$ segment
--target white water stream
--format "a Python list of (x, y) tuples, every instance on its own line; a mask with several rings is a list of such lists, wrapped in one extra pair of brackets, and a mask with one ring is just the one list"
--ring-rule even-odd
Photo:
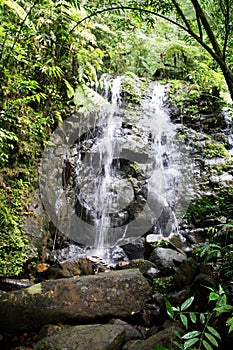
[[(90, 242), (95, 248), (95, 254), (103, 256), (107, 248), (124, 243), (128, 239), (136, 239), (153, 228), (155, 234), (168, 235), (172, 232), (178, 232), (178, 226), (176, 216), (176, 211), (182, 211), (187, 197), (186, 185), (188, 170), (184, 154), (175, 141), (176, 131), (163, 107), (166, 86), (154, 83), (149, 92), (150, 97), (143, 101), (140, 108), (140, 112), (129, 118), (128, 114), (121, 113), (121, 83), (124, 78), (119, 77), (112, 81), (110, 94), (111, 98), (110, 107), (102, 111), (101, 122), (101, 131), (92, 146), (89, 168), (86, 173), (85, 186), (79, 187), (78, 201), (87, 208), (91, 216), (95, 230), (95, 242)], [(122, 159), (129, 162), (131, 168), (135, 167), (140, 177), (144, 177), (147, 188), (147, 196), (143, 196), (135, 184), (136, 179), (131, 175), (127, 177), (122, 176)], [(139, 211), (138, 205), (134, 204), (135, 213), (128, 214), (127, 209), (135, 199), (137, 190), (139, 193), (138, 197), (144, 205)], [(125, 223), (119, 225), (119, 218), (128, 216), (133, 216)], [(130, 129), (124, 129), (123, 124), (131, 123)], [(77, 179), (80, 175), (80, 165), (76, 169)], [(105, 91), (105, 95), (109, 96), (109, 91)]]

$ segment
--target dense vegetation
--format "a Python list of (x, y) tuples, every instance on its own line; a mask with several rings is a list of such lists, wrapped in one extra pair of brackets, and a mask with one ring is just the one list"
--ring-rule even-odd
[[(22, 228), (25, 215), (31, 215), (27, 202), (31, 191), (37, 187), (37, 169), (41, 154), (49, 136), (56, 127), (74, 111), (86, 113), (94, 109), (102, 103), (102, 97), (98, 92), (101, 87), (101, 77), (104, 73), (136, 75), (143, 78), (177, 79), (186, 81), (190, 88), (190, 99), (198, 99), (201, 93), (211, 94), (217, 90), (223, 104), (227, 105), (233, 96), (233, 58), (231, 52), (233, 37), (232, 25), (233, 7), (233, 0), (202, 1), (200, 6), (198, 1), (139, 1), (124, 0), (121, 4), (110, 1), (40, 0), (32, 2), (24, 0), (0, 0), (0, 15), (2, 20), (0, 24), (0, 223), (1, 227), (0, 248), (0, 276), (15, 276), (21, 273), (26, 261), (36, 254), (29, 247)], [(226, 215), (227, 222), (220, 232), (214, 228), (210, 233), (209, 242), (202, 246), (196, 253), (200, 259), (216, 263), (220, 274), (227, 276), (225, 281), (227, 289), (232, 279), (232, 191), (220, 194), (218, 199), (203, 199), (194, 204), (187, 214), (193, 220), (210, 212), (212, 216)], [(184, 100), (180, 96), (178, 102), (190, 106), (190, 101)]]

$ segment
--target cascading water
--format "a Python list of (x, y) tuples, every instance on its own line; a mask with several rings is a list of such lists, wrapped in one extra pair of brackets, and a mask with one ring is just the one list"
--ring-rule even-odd
[(114, 157), (116, 144), (114, 143), (114, 139), (117, 128), (122, 126), (121, 120), (115, 121), (114, 118), (114, 113), (120, 104), (120, 87), (122, 78), (119, 77), (113, 81), (111, 92), (111, 106), (107, 120), (105, 130), (103, 136), (103, 141), (99, 149), (100, 158), (99, 169), (103, 168), (102, 174), (97, 179), (96, 184), (95, 201), (94, 205), (98, 210), (98, 214), (95, 219), (96, 233), (95, 245), (97, 254), (103, 255), (105, 249), (108, 245), (108, 230), (111, 225), (111, 221), (110, 214), (116, 204), (116, 197), (113, 186), (117, 176), (112, 165)]
[[(133, 118), (120, 106), (121, 102), (120, 93), (122, 77), (118, 77), (112, 83), (111, 91), (104, 92), (106, 96), (111, 96), (110, 106), (101, 111), (97, 128), (98, 134), (91, 147), (91, 155), (87, 163), (84, 177), (85, 181), (76, 183), (76, 209), (81, 203), (85, 208), (86, 220), (92, 221), (93, 226), (95, 227), (94, 254), (104, 256), (109, 247), (117, 244), (121, 245), (129, 239), (137, 238), (153, 228), (154, 232), (158, 234), (167, 235), (172, 231), (179, 231), (175, 213), (177, 206), (177, 193), (183, 185), (181, 179), (183, 175), (181, 168), (182, 155), (174, 141), (176, 133), (163, 106), (166, 86), (155, 83), (150, 92), (151, 97), (144, 100), (140, 108)], [(76, 179), (80, 178), (80, 170), (84, 164), (78, 164), (76, 171)], [(81, 198), (85, 198), (84, 203)]]
[(163, 107), (167, 87), (156, 83), (151, 83), (138, 104), (127, 103), (124, 99), (124, 77), (107, 80), (104, 96), (107, 104), (86, 116), (74, 115), (67, 119), (63, 124), (52, 136), (42, 159), (40, 182), (42, 198), (47, 211), (57, 228), (68, 236), (72, 241), (85, 246), (94, 248), (93, 254), (103, 255), (111, 260), (112, 248), (132, 241), (149, 233), (154, 233), (160, 235), (168, 235), (172, 232), (179, 230), (176, 217), (182, 216), (192, 195), (190, 181), (192, 170), (187, 148), (180, 144), (174, 125), (170, 122), (169, 116)]

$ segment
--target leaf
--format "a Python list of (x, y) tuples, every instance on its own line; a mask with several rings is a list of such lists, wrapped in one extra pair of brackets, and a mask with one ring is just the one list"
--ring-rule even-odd
[(173, 305), (172, 310), (175, 311), (180, 312), (180, 308), (178, 307), (174, 307)]
[(213, 327), (209, 326), (207, 326), (207, 328), (213, 335), (221, 340), (221, 336), (220, 335)]
[(187, 340), (184, 344), (184, 349), (186, 349), (190, 347), (199, 341), (199, 338), (194, 338)]
[(196, 319), (196, 314), (194, 312), (190, 312), (189, 314), (190, 318), (193, 323), (196, 323), (197, 317)]
[(181, 306), (181, 311), (183, 311), (187, 309), (192, 303), (194, 299), (194, 296), (191, 297), (184, 301), (184, 302)]
[(37, 266), (37, 272), (40, 273), (41, 273), (47, 270), (50, 266), (49, 264), (45, 263), (39, 263)]
[(183, 339), (189, 339), (195, 337), (196, 337), (202, 333), (199, 331), (192, 331), (185, 334), (185, 335), (180, 338)]
[(169, 350), (169, 349), (161, 346), (157, 346), (152, 349), (154, 350)]
[(179, 348), (179, 349), (183, 350), (183, 345), (179, 344), (177, 341), (173, 341), (171, 342)]
[(211, 292), (209, 295), (209, 301), (217, 300), (219, 298), (219, 294), (215, 293), (216, 292)]
[(225, 306), (227, 302), (226, 296), (225, 294), (221, 294), (218, 299), (216, 305), (218, 307)]
[(180, 339), (182, 338), (180, 337), (182, 337), (180, 332), (176, 331), (173, 331), (176, 336)]
[(228, 327), (229, 326), (228, 334), (229, 332), (230, 334), (233, 330), (233, 317), (230, 318), (229, 317), (226, 323)]
[(220, 314), (222, 313), (229, 312), (233, 311), (233, 306), (229, 305), (225, 305), (218, 307), (214, 308), (214, 312), (215, 311)]
[(225, 294), (225, 293), (221, 285), (219, 285), (219, 294), (221, 295)]
[(169, 316), (170, 317), (173, 319), (174, 317), (174, 312), (172, 306), (168, 300), (166, 300), (165, 303), (167, 313)]
[(210, 334), (206, 332), (204, 334), (207, 339), (215, 346), (218, 347), (218, 343), (216, 339)]
[(200, 321), (203, 325), (205, 322), (205, 314), (201, 313), (200, 316)]
[(63, 79), (66, 85), (67, 89), (67, 94), (68, 98), (72, 98), (73, 97), (75, 92), (73, 88), (69, 82), (65, 79)]
[(212, 346), (207, 342), (208, 341), (203, 340), (203, 344), (206, 349), (209, 350), (213, 350)]
[(187, 317), (183, 314), (180, 314), (180, 318), (182, 323), (185, 327), (187, 330), (188, 326), (188, 321)]

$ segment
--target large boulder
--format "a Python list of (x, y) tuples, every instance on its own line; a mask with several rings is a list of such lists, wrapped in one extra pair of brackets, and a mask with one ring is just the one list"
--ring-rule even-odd
[(78, 350), (120, 350), (124, 344), (125, 340), (125, 332), (123, 327), (119, 325), (113, 325), (109, 324), (105, 325), (97, 324), (91, 325), (67, 326), (62, 326), (60, 330), (42, 339), (34, 346), (33, 350), (50, 350), (54, 349), (59, 350), (67, 349)]
[(129, 269), (131, 270), (116, 271), (94, 275), (47, 281), (40, 283), (24, 289), (0, 294), (0, 319), (5, 320), (0, 325), (0, 330), (7, 332), (23, 331), (40, 327), (48, 323), (52, 323), (63, 322), (68, 320), (85, 321), (101, 318), (126, 317), (141, 311), (148, 300), (150, 296), (151, 289), (147, 281), (143, 276), (138, 269)]

